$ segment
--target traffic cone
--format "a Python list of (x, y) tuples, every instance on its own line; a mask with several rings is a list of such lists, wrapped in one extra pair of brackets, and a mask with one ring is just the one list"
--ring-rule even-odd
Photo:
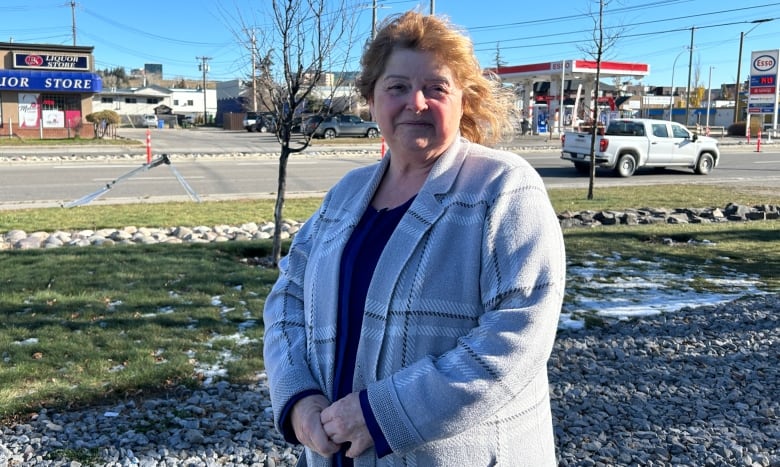
[(151, 134), (150, 129), (147, 128), (146, 137), (146, 148), (147, 160), (147, 164), (150, 164), (151, 162), (152, 151), (151, 146)]
[(757, 147), (756, 152), (761, 152), (761, 131), (759, 128), (757, 138)]

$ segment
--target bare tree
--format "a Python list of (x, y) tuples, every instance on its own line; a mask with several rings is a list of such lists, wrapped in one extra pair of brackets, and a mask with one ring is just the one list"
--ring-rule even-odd
[(494, 58), (495, 67), (497, 72), (499, 68), (500, 68), (506, 65), (507, 63), (503, 58), (501, 52), (500, 46), (500, 42), (496, 42), (496, 50)]
[[(286, 187), (287, 164), (291, 154), (303, 151), (309, 146), (311, 137), (291, 131), (310, 102), (318, 100), (332, 102), (337, 89), (343, 84), (347, 69), (351, 64), (357, 41), (354, 36), (359, 7), (353, 0), (270, 0), (266, 5), (269, 9), (266, 24), (255, 33), (254, 28), (249, 26), (243, 18), (239, 18), (240, 31), (234, 31), (234, 36), (242, 37), (251, 30), (251, 54), (260, 51), (257, 57), (252, 55), (252, 62), (258, 68), (252, 70), (251, 77), (255, 80), (256, 96), (261, 106), (274, 114), (277, 122), (276, 136), (280, 146), (277, 195), (274, 211), (274, 227), (272, 261), (276, 266), (281, 258), (281, 236)], [(323, 100), (322, 93), (317, 92), (326, 77), (330, 84), (329, 93)], [(323, 105), (319, 112), (329, 111)]]
[(604, 57), (608, 50), (612, 48), (620, 37), (622, 30), (613, 30), (609, 33), (605, 33), (604, 21), (604, 13), (605, 9), (613, 0), (597, 0), (598, 6), (598, 13), (591, 12), (590, 15), (594, 22), (594, 27), (593, 34), (588, 46), (580, 48), (581, 51), (591, 56), (596, 62), (596, 73), (594, 87), (594, 99), (595, 103), (592, 109), (592, 122), (590, 156), (590, 175), (587, 199), (592, 200), (595, 182), (595, 147), (599, 130), (598, 126), (599, 118), (599, 112), (598, 99), (600, 91), (600, 86), (601, 64)]

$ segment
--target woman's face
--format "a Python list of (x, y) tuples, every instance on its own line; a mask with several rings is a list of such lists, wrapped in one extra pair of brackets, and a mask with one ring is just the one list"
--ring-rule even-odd
[(405, 49), (396, 49), (390, 56), (383, 74), (379, 77), (374, 88), (373, 98), (369, 103), (372, 116), (377, 122), (392, 154), (400, 156), (410, 156), (425, 159), (438, 156), (452, 143), (458, 132), (463, 111), (462, 104), (462, 91), (456, 82), (450, 68), (439, 61), (432, 53)]

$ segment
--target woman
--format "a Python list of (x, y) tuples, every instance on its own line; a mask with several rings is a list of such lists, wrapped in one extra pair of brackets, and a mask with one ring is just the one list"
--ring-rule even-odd
[(276, 425), (290, 442), (303, 443), (305, 460), (310, 466), (347, 465), (364, 466), (418, 465), (422, 466), (555, 465), (555, 456), (546, 367), (555, 334), (564, 291), (565, 273), (564, 247), (559, 225), (539, 175), (519, 156), (481, 146), (498, 138), (506, 118), (507, 101), (497, 86), (482, 75), (470, 41), (441, 18), (408, 12), (387, 22), (364, 51), (359, 87), (386, 140), (388, 152), (379, 164), (349, 172), (325, 197), (317, 213), (298, 232), (289, 253), (280, 263), (280, 276), (266, 302), (264, 355)]

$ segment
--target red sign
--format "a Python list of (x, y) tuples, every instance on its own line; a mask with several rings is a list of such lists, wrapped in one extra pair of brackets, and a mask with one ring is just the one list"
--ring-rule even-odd
[(776, 87), (756, 87), (750, 89), (750, 93), (751, 95), (758, 94), (769, 94), (773, 95), (776, 91)]
[(34, 67), (42, 66), (44, 62), (44, 58), (39, 55), (35, 55), (31, 54), (26, 56), (25, 55), (24, 60), (25, 64), (29, 66)]

